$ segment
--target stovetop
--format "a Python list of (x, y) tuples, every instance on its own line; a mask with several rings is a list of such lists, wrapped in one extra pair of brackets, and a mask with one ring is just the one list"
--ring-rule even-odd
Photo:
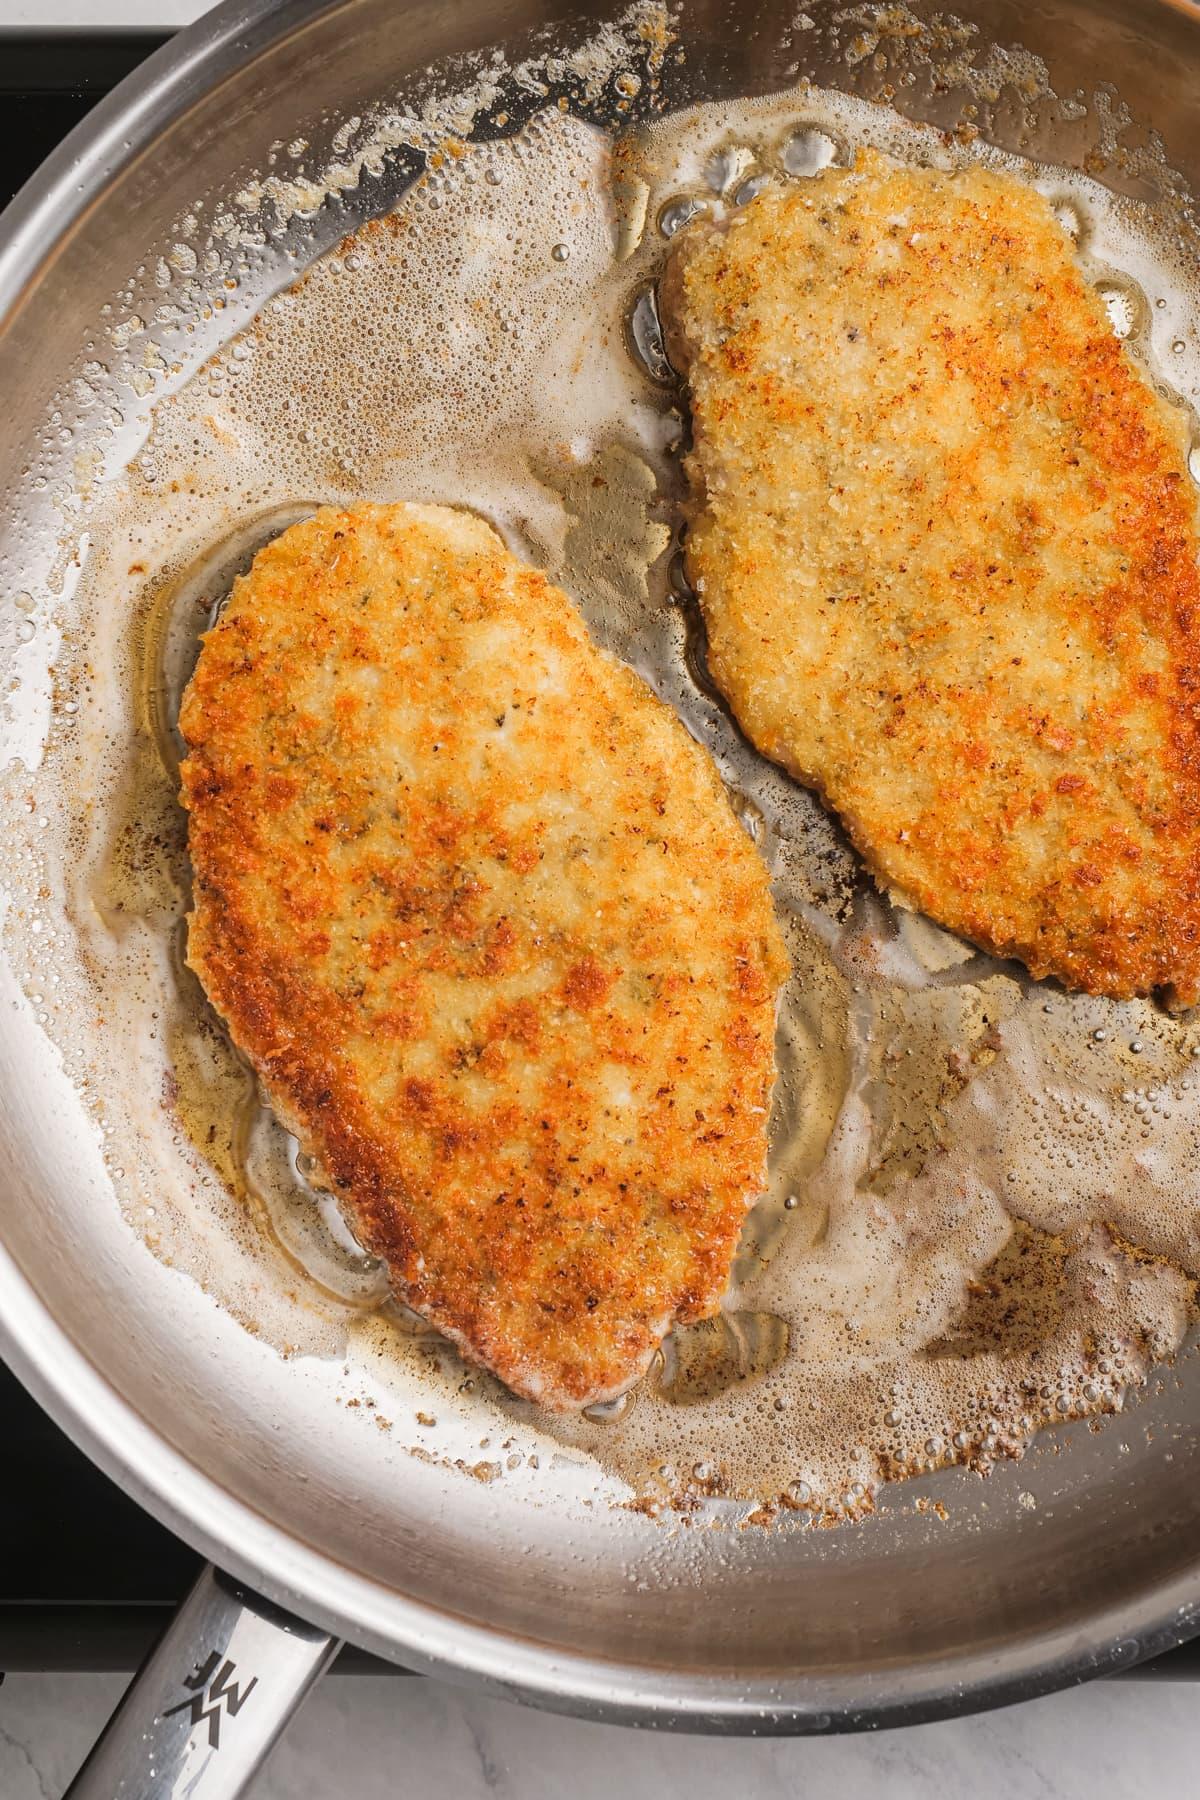
[[(132, 1671), (138, 1666), (200, 1569), (201, 1558), (141, 1510), (81, 1455), (0, 1364), (0, 1670)], [(164, 31), (7, 32), (0, 28), (0, 208), (66, 133), (111, 87), (166, 39)], [(1123, 1674), (1129, 1678), (1200, 1679), (1199, 1640)], [(339, 1659), (339, 1669), (387, 1669), (393, 1667), (349, 1649)]]
[[(0, 1672), (49, 1671), (133, 1671), (138, 1667), (200, 1571), (204, 1559), (151, 1518), (78, 1451), (0, 1363), (0, 1619)], [(348, 1648), (337, 1662), (341, 1670), (407, 1673)]]
[(62, 138), (104, 94), (165, 40), (168, 34), (118, 31), (98, 33), (53, 32), (49, 33), (6, 32), (0, 24), (0, 207), (5, 206), (19, 187)]

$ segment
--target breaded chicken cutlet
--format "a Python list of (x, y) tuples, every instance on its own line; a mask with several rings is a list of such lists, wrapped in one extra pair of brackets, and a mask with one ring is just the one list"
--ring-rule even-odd
[(1200, 541), (1185, 422), (1119, 341), (1048, 200), (1015, 179), (977, 167), (950, 174), (861, 153), (854, 168), (761, 195), (723, 221), (693, 223), (677, 242), (659, 294), (674, 360), (689, 382), (694, 432), (687, 566), (707, 623), (711, 671), (753, 744), (823, 796), (880, 882), (972, 942), (1074, 988), (1119, 998), (1158, 992), (1174, 1006), (1200, 998)]
[(366, 506), (319, 512), (263, 549), (205, 641), (179, 721), (190, 751), (181, 772), (196, 886), (187, 957), (283, 1120), (315, 1159), (364, 1246), (385, 1260), (397, 1293), (517, 1392), (562, 1409), (612, 1397), (642, 1371), (671, 1323), (715, 1312), (746, 1210), (763, 1186), (777, 990), (787, 966), (761, 861), (734, 816), (709, 756), (639, 678), (592, 642), (573, 604), (472, 515), (436, 506)]

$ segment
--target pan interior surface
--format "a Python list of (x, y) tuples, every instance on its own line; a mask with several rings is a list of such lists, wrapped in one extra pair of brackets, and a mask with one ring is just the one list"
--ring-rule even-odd
[[(60, 1322), (100, 1385), (40, 1373), (40, 1391), (111, 1467), (210, 1549), (242, 1519), (226, 1560), (374, 1649), (457, 1666), (553, 1705), (738, 1728), (822, 1728), (932, 1714), (1040, 1688), (1187, 1636), (1197, 1593), (1196, 1375), (1188, 1356), (1115, 1419), (1061, 1425), (988, 1479), (950, 1468), (883, 1491), (877, 1511), (851, 1528), (810, 1529), (808, 1512), (785, 1513), (769, 1533), (722, 1508), (636, 1510), (618, 1473), (598, 1473), (586, 1443), (532, 1442), (519, 1416), (480, 1431), (471, 1388), (423, 1403), (419, 1385), (397, 1388), (383, 1342), (367, 1323), (346, 1333), (347, 1307), (369, 1320), (379, 1274), (344, 1244), (314, 1285), (308, 1239), (286, 1245), (298, 1266), (282, 1286), (264, 1262), (257, 1227), (223, 1250), (218, 1227), (187, 1268), (169, 1238), (172, 1191), (203, 1208), (206, 1176), (150, 1038), (127, 1049), (144, 1091), (140, 1127), (100, 1085), (70, 1030), (45, 1031), (80, 916), (97, 907), (114, 962), (141, 980), (140, 907), (160, 868), (134, 784), (104, 815), (61, 829), (46, 773), (64, 731), (82, 732), (86, 760), (102, 765), (119, 724), (97, 699), (137, 633), (158, 630), (134, 756), (170, 756), (166, 691), (190, 654), (179, 608), (133, 617), (143, 560), (136, 540), (123, 541), (130, 608), (71, 608), (112, 546), (97, 529), (106, 491), (125, 480), (188, 486), (187, 443), (175, 467), (155, 467), (149, 412), (227, 345), (226, 381), (238, 382), (237, 331), (347, 233), (387, 211), (417, 175), (437, 199), (439, 163), (469, 136), (513, 157), (547, 105), (564, 99), (585, 161), (593, 135), (698, 105), (816, 86), (1089, 178), (1170, 215), (1182, 255), (1197, 253), (1189, 194), (1200, 181), (1200, 19), (1168, 5), (979, 6), (960, 15), (814, 4), (803, 13), (706, 5), (564, 16), (514, 5), (478, 24), (452, 8), (407, 8), (402, 48), (392, 8), (362, 0), (336, 8), (296, 7), (240, 25), (229, 8), (187, 35), (144, 77), (146, 99), (133, 134), (95, 124), (86, 208), (37, 183), (12, 212), (0, 278), (9, 433), (0, 454), (5, 800), (16, 821), (4, 867), (11, 965), (5, 975), (1, 1226), (12, 1354), (29, 1369)], [(262, 506), (178, 575), (195, 626), (259, 542), (326, 495), (297, 491), (289, 513), (264, 481)], [(97, 829), (146, 845), (113, 844), (128, 884), (101, 896), (37, 891), (44, 833), (80, 862)], [(130, 1428), (103, 1390), (116, 1392), (177, 1461), (123, 1469)], [(617, 196), (633, 259), (648, 199), (634, 167)], [(144, 1181), (136, 1232), (116, 1195), (137, 1166), (161, 1170), (162, 1194)], [(218, 357), (204, 410), (186, 420), (219, 441), (225, 399)], [(640, 557), (667, 577), (669, 533), (652, 509)], [(558, 269), (586, 272), (587, 244), (565, 229)], [(227, 1274), (206, 1256), (237, 1258), (238, 1308), (223, 1304)], [(272, 1157), (251, 1110), (246, 1156)], [(79, 1012), (79, 1033), (117, 1027)], [(537, 546), (536, 519), (514, 523)]]

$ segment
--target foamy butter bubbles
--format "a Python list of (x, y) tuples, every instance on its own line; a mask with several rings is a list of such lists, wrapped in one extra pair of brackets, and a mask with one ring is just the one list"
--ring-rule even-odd
[[(786, 1509), (862, 1513), (881, 1479), (968, 1458), (984, 1466), (1046, 1418), (1103, 1409), (1184, 1336), (1200, 1265), (1190, 1173), (1200, 1102), (1195, 1033), (1149, 1009), (1050, 996), (866, 890), (820, 805), (750, 751), (707, 685), (695, 602), (683, 581), (668, 600), (679, 415), (653, 292), (670, 239), (697, 215), (747, 203), (765, 182), (808, 181), (867, 141), (893, 154), (946, 162), (945, 141), (877, 108), (809, 90), (659, 121), (638, 148), (641, 195), (634, 225), (621, 215), (604, 135), (553, 109), (515, 137), (445, 155), (399, 204), (265, 306), (251, 328), (159, 407), (139, 459), (97, 505), (76, 607), (78, 668), (61, 671), (77, 711), (48, 771), (64, 824), (48, 853), (68, 897), (74, 948), (56, 945), (56, 972), (104, 1005), (73, 1008), (73, 1058), (104, 1102), (123, 1204), (157, 1253), (189, 1269), (253, 1328), (298, 1351), (369, 1345), (429, 1393), (431, 1415), (463, 1406), (530, 1455), (552, 1438), (589, 1453), (642, 1494), (766, 1497)], [(796, 968), (782, 1006), (770, 1190), (749, 1220), (725, 1316), (675, 1333), (639, 1390), (578, 1420), (548, 1419), (508, 1397), (381, 1305), (383, 1276), (338, 1224), (284, 1131), (269, 1119), (182, 963), (187, 874), (173, 715), (203, 627), (258, 545), (320, 502), (438, 500), (480, 511), (577, 598), (595, 634), (640, 669), (712, 751), (771, 869)], [(1039, 168), (1035, 180), (1070, 216), (1088, 268), (1111, 287), (1113, 328), (1197, 397), (1183, 273), (1140, 212), (1084, 178)], [(87, 622), (116, 616), (128, 629), (96, 633)]]

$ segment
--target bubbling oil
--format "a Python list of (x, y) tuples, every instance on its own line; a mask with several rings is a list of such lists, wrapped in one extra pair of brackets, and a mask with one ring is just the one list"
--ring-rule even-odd
[[(315, 265), (180, 391), (160, 401), (143, 451), (98, 503), (76, 614), (126, 621), (121, 632), (80, 633), (59, 671), (77, 721), (53, 772), (71, 816), (55, 854), (82, 987), (103, 1000), (108, 1033), (86, 1045), (123, 1158), (113, 1175), (130, 1219), (160, 1256), (190, 1270), (247, 1324), (287, 1350), (417, 1366), (429, 1392), (466, 1393), (481, 1425), (592, 1457), (646, 1503), (726, 1495), (850, 1516), (867, 1509), (882, 1479), (1017, 1451), (1044, 1420), (1118, 1407), (1125, 1387), (1178, 1348), (1194, 1314), (1200, 1235), (1191, 1171), (1200, 1116), (1200, 1033), (1148, 1006), (1070, 997), (989, 959), (874, 890), (821, 805), (748, 747), (706, 676), (702, 626), (678, 564), (682, 414), (653, 297), (667, 244), (689, 218), (744, 204), (767, 183), (810, 180), (867, 142), (895, 156), (946, 165), (969, 153), (1020, 173), (1053, 198), (1123, 338), (1178, 398), (1200, 399), (1200, 365), (1187, 272), (1146, 211), (1084, 177), (957, 145), (877, 107), (811, 89), (663, 118), (624, 149), (560, 110), (537, 116), (514, 138), (462, 148), (424, 175), (396, 207)], [(178, 704), (204, 630), (259, 545), (319, 504), (404, 498), (470, 506), (576, 598), (595, 636), (638, 669), (709, 748), (771, 873), (795, 968), (780, 1007), (769, 1188), (749, 1217), (721, 1317), (671, 1334), (645, 1381), (618, 1402), (569, 1419), (547, 1417), (474, 1372), (387, 1297), (384, 1270), (362, 1252), (208, 1009), (182, 954), (189, 876), (178, 788)]]

